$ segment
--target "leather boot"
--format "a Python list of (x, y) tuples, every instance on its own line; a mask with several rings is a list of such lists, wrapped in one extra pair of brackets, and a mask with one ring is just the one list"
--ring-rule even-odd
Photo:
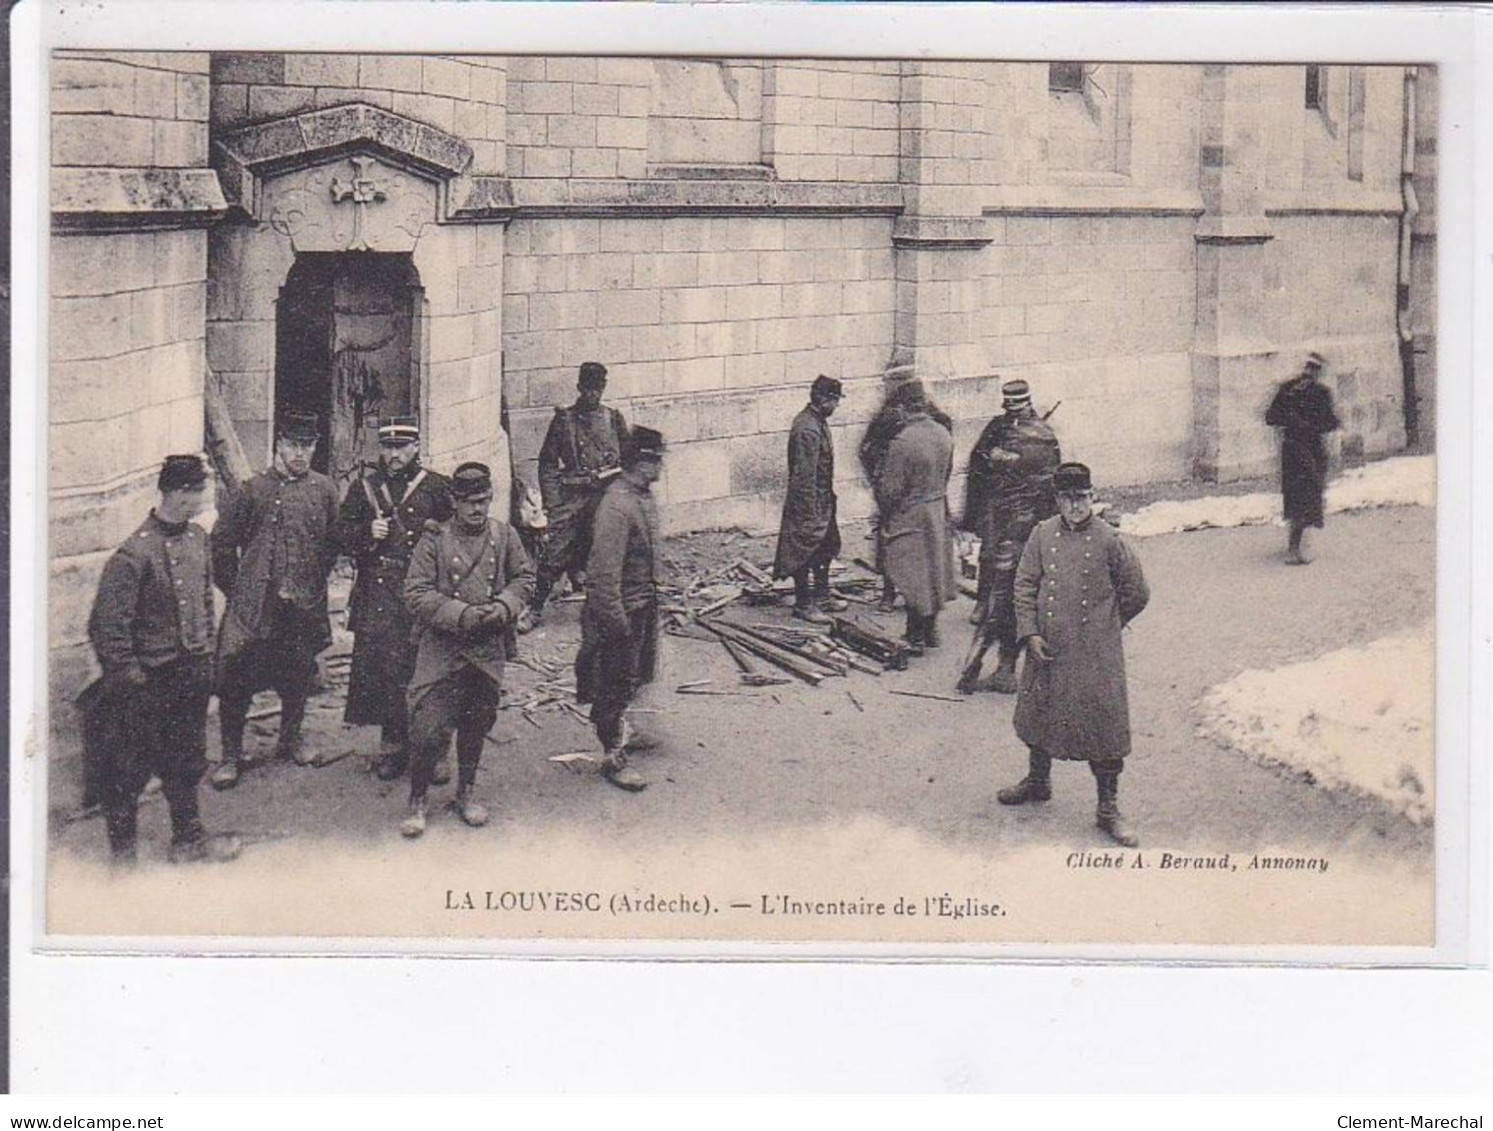
[(909, 607), (906, 611), (906, 629), (903, 637), (908, 646), (909, 652), (912, 656), (923, 656), (925, 653), (924, 618)]
[(464, 823), (471, 827), (482, 827), (488, 823), (490, 815), (488, 809), (474, 798), (472, 786), (461, 786), (458, 790), (452, 806)]
[(241, 854), (242, 842), (239, 837), (231, 835), (212, 835), (204, 833), (192, 839), (179, 842), (173, 841), (168, 850), (168, 861), (174, 864), (207, 862), (216, 863), (230, 862)]
[(405, 747), (401, 744), (385, 741), (381, 745), (375, 773), (380, 781), (395, 781), (406, 771), (408, 759)]
[(923, 636), (925, 648), (932, 651), (941, 647), (941, 638), (937, 624), (937, 613), (935, 612), (923, 619)]
[(998, 791), (996, 800), (1005, 805), (1020, 805), (1032, 802), (1044, 802), (1052, 799), (1050, 776), (1051, 759), (1046, 753), (1029, 747), (1029, 773), (1015, 785)]
[(238, 783), (244, 758), (243, 743), (243, 731), (240, 727), (235, 734), (228, 727), (224, 727), (222, 738), (222, 757), (220, 762), (212, 772), (209, 780), (214, 789), (222, 791), (232, 788)]
[(998, 667), (980, 686), (980, 690), (1004, 694), (1015, 694), (1019, 688), (1016, 672), (1016, 648), (1003, 641), (1000, 645)]
[(427, 823), (428, 805), (426, 798), (422, 797), (417, 799), (411, 799), (406, 816), (402, 822), (400, 828), (401, 835), (408, 839), (418, 838), (425, 832)]
[(895, 611), (897, 596), (896, 588), (890, 579), (885, 579), (881, 596), (878, 603), (878, 610), (885, 613), (890, 613)]
[(1117, 799), (1119, 771), (1109, 769), (1101, 769), (1096, 767), (1094, 771), (1097, 785), (1098, 801), (1096, 816), (1097, 827), (1104, 832), (1118, 845), (1129, 848), (1138, 847), (1139, 838), (1126, 822), (1118, 809)]
[(621, 748), (605, 751), (600, 771), (606, 780), (619, 788), (629, 792), (638, 792), (646, 788), (648, 783), (641, 775), (628, 767), (625, 752)]

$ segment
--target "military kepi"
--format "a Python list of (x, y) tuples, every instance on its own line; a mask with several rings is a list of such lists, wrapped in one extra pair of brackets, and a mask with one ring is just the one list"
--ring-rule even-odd
[(636, 426), (631, 429), (626, 447), (625, 454), (629, 464), (645, 458), (662, 459), (665, 445), (661, 433), (654, 429), (642, 426)]
[(317, 414), (286, 410), (279, 415), (276, 435), (288, 439), (306, 442), (315, 442), (319, 437), (318, 419)]
[(821, 398), (828, 397), (843, 398), (843, 386), (839, 380), (821, 374), (815, 378), (811, 386), (811, 396)]
[(196, 454), (166, 455), (159, 473), (157, 485), (161, 492), (194, 488), (206, 483), (208, 476), (207, 469), (202, 458)]
[(1056, 467), (1053, 478), (1054, 488), (1057, 492), (1074, 492), (1092, 490), (1090, 469), (1086, 465), (1076, 462), (1065, 462)]
[(1309, 370), (1319, 370), (1325, 366), (1325, 360), (1321, 354), (1315, 351), (1307, 353), (1305, 361), (1305, 368)]
[(382, 419), (378, 427), (378, 439), (381, 444), (401, 444), (418, 442), (420, 434), (418, 417), (412, 416), (390, 416)]
[(1013, 379), (1002, 384), (1001, 389), (1003, 408), (1009, 410), (1024, 408), (1030, 406), (1031, 400), (1029, 385), (1024, 379)]
[(474, 498), (492, 492), (491, 472), (487, 465), (477, 462), (466, 462), (457, 467), (451, 476), (451, 490), (454, 497), (462, 499)]

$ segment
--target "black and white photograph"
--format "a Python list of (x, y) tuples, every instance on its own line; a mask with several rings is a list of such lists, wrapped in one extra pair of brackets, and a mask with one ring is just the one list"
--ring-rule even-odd
[(1435, 945), (1439, 795), (1436, 757), (1439, 71), (1434, 63), (487, 53), (243, 50), (56, 49), (46, 59), (45, 397), (44, 722), (33, 729), (45, 825), (42, 923), (48, 940), (139, 947), (356, 940), (368, 945), (794, 944), (993, 956), (1032, 946), (1380, 947), (1424, 955)]

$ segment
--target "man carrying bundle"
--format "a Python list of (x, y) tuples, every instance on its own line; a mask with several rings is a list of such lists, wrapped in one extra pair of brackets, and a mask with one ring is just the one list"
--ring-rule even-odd
[(830, 590), (829, 567), (841, 548), (834, 483), (834, 447), (828, 422), (843, 397), (842, 382), (820, 374), (811, 385), (809, 404), (798, 413), (791, 425), (788, 442), (788, 480), (773, 571), (775, 578), (793, 577), (795, 590), (794, 617), (818, 624), (830, 623), (830, 612), (843, 612), (848, 603)]

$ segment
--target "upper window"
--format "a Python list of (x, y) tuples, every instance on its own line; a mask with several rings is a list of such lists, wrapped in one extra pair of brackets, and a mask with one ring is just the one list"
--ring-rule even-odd
[(1083, 92), (1085, 76), (1085, 67), (1083, 63), (1065, 62), (1050, 62), (1049, 67), (1049, 91), (1054, 92)]

